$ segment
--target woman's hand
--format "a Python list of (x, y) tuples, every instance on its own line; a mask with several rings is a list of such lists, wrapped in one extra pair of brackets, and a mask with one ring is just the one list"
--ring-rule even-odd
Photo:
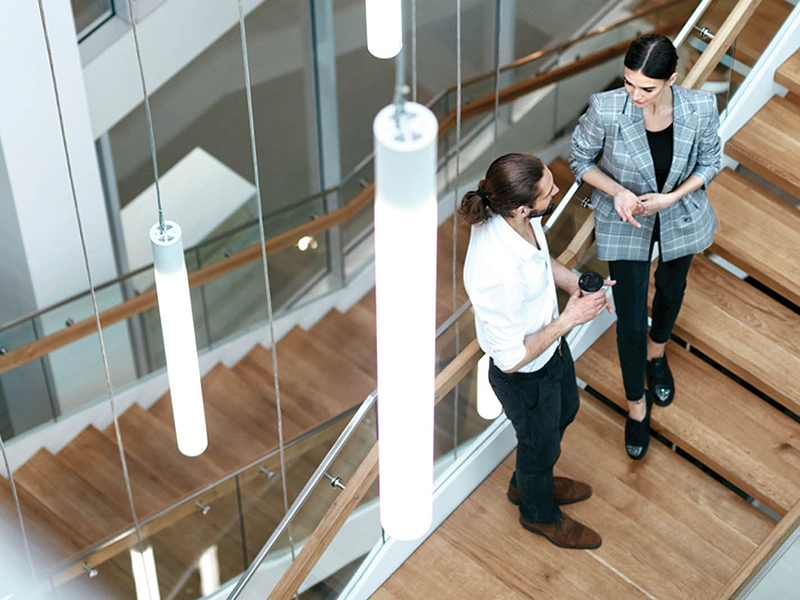
[(614, 197), (614, 207), (623, 222), (628, 222), (636, 227), (640, 228), (641, 224), (636, 221), (632, 215), (639, 214), (641, 204), (640, 199), (629, 190), (622, 188)]
[(670, 194), (648, 193), (639, 196), (636, 214), (640, 214), (644, 216), (652, 215), (674, 204), (679, 199)]

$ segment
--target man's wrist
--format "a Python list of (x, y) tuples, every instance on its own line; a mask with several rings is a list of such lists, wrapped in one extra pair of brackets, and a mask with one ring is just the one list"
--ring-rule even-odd
[(574, 323), (567, 313), (561, 313), (553, 322), (556, 336), (556, 340), (560, 337), (564, 336), (572, 330), (576, 324)]

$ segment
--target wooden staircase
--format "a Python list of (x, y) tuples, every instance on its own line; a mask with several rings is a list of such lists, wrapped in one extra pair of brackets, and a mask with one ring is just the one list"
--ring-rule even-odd
[[(587, 383), (577, 421), (566, 433), (556, 473), (591, 482), (595, 496), (564, 511), (597, 529), (604, 538), (602, 548), (592, 551), (561, 550), (518, 527), (516, 508), (505, 501), (505, 489), (513, 468), (513, 455), (488, 478), (372, 597), (380, 600), (500, 598), (705, 600), (714, 597), (776, 523), (755, 505), (760, 504), (783, 516), (800, 498), (800, 347), (800, 212), (788, 196), (800, 197), (800, 180), (796, 167), (800, 139), (800, 51), (780, 68), (775, 79), (790, 90), (786, 98), (774, 97), (726, 144), (725, 152), (775, 187), (768, 191), (747, 173), (724, 169), (707, 190), (720, 222), (711, 251), (747, 272), (742, 280), (705, 255), (696, 257), (691, 267), (684, 304), (667, 350), (677, 389), (675, 402), (667, 408), (654, 407), (651, 423), (655, 438), (644, 461), (634, 462), (626, 458), (623, 441), (625, 402), (613, 326), (576, 361), (577, 376)], [(762, 12), (775, 9), (787, 3), (764, 0)], [(772, 36), (760, 40), (762, 50)]]
[[(763, 0), (736, 39), (735, 58), (748, 66), (752, 67), (761, 55), (793, 8), (793, 4), (784, 0)], [(707, 27), (714, 35), (718, 32), (721, 26), (736, 4), (736, 0), (717, 0), (701, 18), (698, 24), (701, 27)]]
[[(142, 521), (278, 447), (277, 413), (271, 351), (258, 344), (232, 368), (218, 364), (202, 378), (209, 442), (208, 450), (199, 457), (185, 457), (177, 451), (169, 392), (148, 409), (134, 404), (120, 416), (119, 422), (138, 520)], [(14, 473), (28, 530), (34, 538), (34, 559), (37, 570), (44, 570), (132, 526), (132, 519), (113, 425), (101, 431), (90, 425), (56, 455), (43, 448)], [(375, 341), (375, 303), (373, 290), (345, 313), (333, 309), (308, 331), (296, 326), (277, 345), (284, 438), (287, 442), (311, 431), (360, 403), (376, 386)], [(202, 503), (213, 507), (205, 517), (192, 502), (149, 524), (144, 535), (155, 550), (162, 596), (179, 583), (180, 577), (226, 527), (232, 532), (219, 538), (231, 551), (219, 551), (220, 568), (229, 579), (244, 569), (234, 482), (230, 481), (201, 496)], [(239, 478), (246, 518), (248, 556), (252, 559), (284, 515), (280, 476), (268, 478), (251, 474)], [(80, 577), (61, 586), (83, 597), (134, 598), (130, 559), (125, 544), (108, 550), (99, 562), (97, 580)], [(301, 450), (287, 454), (289, 498), (291, 504), (342, 429), (346, 420), (300, 445)], [(437, 324), (452, 314), (452, 258), (453, 218), (440, 226), (438, 261), (439, 279)], [(0, 479), (0, 505), (3, 539), (22, 545), (8, 481)], [(467, 299), (460, 277), (470, 229), (459, 219), (456, 299), (459, 306)], [(304, 509), (307, 528), (313, 528), (315, 510), (320, 518), (328, 506), (321, 501)], [(446, 337), (437, 352), (442, 361), (449, 360), (454, 350)], [(24, 556), (18, 553), (18, 572), (28, 572)], [(293, 531), (296, 540), (311, 533), (300, 526)], [(453, 418), (437, 413), (443, 429)], [(63, 579), (71, 579), (82, 572), (79, 566)], [(470, 327), (471, 318), (466, 317), (462, 329)], [(269, 470), (277, 472), (277, 463), (274, 459)], [(363, 456), (354, 457), (353, 470)]]

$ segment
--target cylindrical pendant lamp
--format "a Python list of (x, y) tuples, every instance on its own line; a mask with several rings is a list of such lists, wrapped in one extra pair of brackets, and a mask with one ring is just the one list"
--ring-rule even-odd
[(386, 59), (395, 57), (402, 48), (402, 0), (366, 0), (367, 50), (377, 58)]
[(485, 355), (478, 361), (476, 370), (477, 382), (477, 411), (480, 417), (489, 420), (493, 420), (500, 416), (503, 410), (502, 406), (495, 394), (489, 382), (488, 376), (490, 356)]
[(192, 309), (180, 227), (174, 222), (164, 221), (163, 228), (158, 222), (149, 230), (155, 270), (155, 279), (175, 428), (178, 448), (181, 453), (188, 456), (199, 456), (207, 447), (208, 443)]
[(375, 157), (375, 194), (374, 221), (375, 243), (379, 442), (381, 523), (388, 535), (401, 540), (418, 539), (429, 530), (432, 518), (434, 407), (437, 226), (437, 119), (428, 107), (406, 101), (402, 106), (393, 104), (382, 109), (374, 119)]

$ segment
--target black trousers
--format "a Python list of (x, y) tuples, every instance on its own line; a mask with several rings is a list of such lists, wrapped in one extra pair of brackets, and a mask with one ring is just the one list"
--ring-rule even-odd
[(553, 468), (559, 458), (561, 439), (566, 428), (574, 419), (579, 407), (579, 399), (572, 356), (566, 343), (562, 340), (561, 347), (544, 367), (534, 373), (503, 373), (490, 360), (489, 381), (507, 416), (514, 426), (518, 441), (515, 472), (510, 483), (518, 488), (520, 496), (520, 514), (527, 520), (534, 523), (552, 523), (561, 519), (561, 512), (553, 494)]
[[(648, 326), (647, 321), (648, 312), (647, 308), (650, 268), (650, 261), (609, 261), (609, 274), (617, 282), (612, 288), (618, 320), (617, 325), (617, 345), (626, 397), (630, 401), (640, 400), (644, 393)], [(652, 308), (652, 324), (649, 335), (655, 343), (664, 343), (668, 341), (682, 304), (687, 276), (691, 263), (692, 255), (665, 262), (660, 258), (655, 274), (655, 292)], [(651, 246), (651, 257), (653, 246), (659, 235), (659, 223), (657, 219)]]

